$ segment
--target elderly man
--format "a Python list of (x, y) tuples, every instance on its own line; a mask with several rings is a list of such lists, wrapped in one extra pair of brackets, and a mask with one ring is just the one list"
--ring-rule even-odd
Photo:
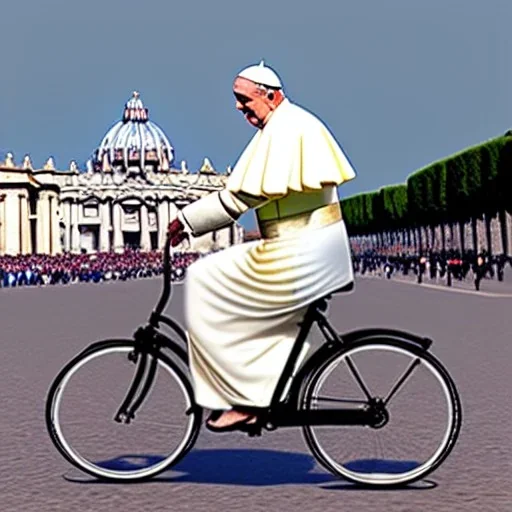
[(213, 411), (207, 421), (207, 428), (216, 432), (236, 430), (256, 422), (260, 410), (268, 407), (299, 330), (299, 323), (310, 303), (353, 282), (353, 275), (349, 243), (339, 204), (337, 186), (355, 177), (355, 173), (347, 157), (322, 122), (286, 97), (279, 76), (262, 62), (242, 70), (234, 80), (233, 90), (237, 108), (257, 131), (234, 167), (225, 189), (207, 196), (183, 208), (169, 226), (172, 246), (176, 246), (189, 235), (198, 236), (230, 225), (250, 208), (255, 208), (262, 239), (234, 246), (193, 263), (187, 271), (185, 290), (185, 311), (189, 342), (190, 363), (197, 404)]

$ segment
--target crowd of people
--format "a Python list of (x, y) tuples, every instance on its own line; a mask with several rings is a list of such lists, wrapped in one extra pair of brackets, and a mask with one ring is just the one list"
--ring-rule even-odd
[[(0, 288), (9, 288), (23, 286), (35, 286), (91, 282), (96, 283), (118, 280), (122, 281), (159, 276), (163, 271), (162, 251), (154, 251), (144, 252), (134, 249), (125, 249), (124, 253), (104, 252), (89, 254), (77, 254), (65, 253), (51, 256), (42, 254), (9, 256), (0, 256)], [(171, 264), (171, 279), (175, 281), (183, 280), (187, 267), (201, 255), (196, 252), (173, 252)]]
[[(122, 281), (159, 276), (163, 273), (162, 251), (143, 251), (127, 248), (123, 253), (103, 252), (91, 254), (77, 254), (65, 253), (57, 255), (38, 255), (0, 256), (0, 288), (10, 288), (22, 286), (36, 286), (90, 282), (97, 283), (118, 280)], [(476, 289), (480, 289), (481, 279), (488, 278), (503, 281), (505, 269), (509, 264), (512, 268), (512, 257), (504, 255), (489, 255), (484, 251), (477, 253), (471, 250), (465, 251), (452, 250), (417, 254), (409, 252), (393, 253), (389, 250), (361, 249), (354, 246), (352, 255), (355, 274), (364, 275), (381, 275), (390, 280), (394, 275), (412, 276), (420, 283), (427, 277), (433, 280), (444, 280), (447, 286), (451, 286), (453, 280), (463, 281), (472, 280)], [(202, 254), (197, 252), (174, 252), (171, 261), (171, 280), (180, 281), (184, 279), (187, 267)]]
[(413, 275), (419, 284), (423, 282), (425, 275), (432, 280), (445, 280), (446, 286), (452, 286), (453, 280), (462, 281), (472, 280), (476, 290), (480, 289), (481, 280), (485, 278), (496, 279), (502, 283), (507, 265), (512, 266), (512, 257), (503, 254), (497, 255), (490, 255), (485, 250), (478, 253), (472, 250), (462, 251), (457, 250), (431, 251), (419, 253), (403, 252), (392, 254), (385, 250), (367, 249), (362, 251), (354, 251), (353, 255), (354, 271), (362, 275), (369, 274), (373, 275), (380, 274), (391, 280), (393, 275), (400, 273), (404, 276)]

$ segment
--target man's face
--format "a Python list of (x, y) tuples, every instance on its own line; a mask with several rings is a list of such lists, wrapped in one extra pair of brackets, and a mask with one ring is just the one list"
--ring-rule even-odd
[(267, 97), (264, 92), (258, 88), (256, 84), (244, 78), (238, 77), (234, 80), (233, 90), (236, 100), (236, 108), (244, 114), (244, 116), (249, 123), (258, 128), (262, 128), (267, 117), (273, 109), (272, 103)]

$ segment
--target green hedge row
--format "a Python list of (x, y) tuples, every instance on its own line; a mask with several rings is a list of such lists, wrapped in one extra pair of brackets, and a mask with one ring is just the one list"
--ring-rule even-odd
[(359, 194), (343, 199), (341, 205), (348, 231), (352, 235), (360, 235), (420, 226), (430, 226), (452, 222), (465, 222), (472, 218), (481, 218), (483, 214), (494, 215), (501, 211), (506, 210), (512, 213), (512, 131), (502, 136), (470, 148), (423, 168), (409, 176), (405, 184), (386, 186), (377, 191)]

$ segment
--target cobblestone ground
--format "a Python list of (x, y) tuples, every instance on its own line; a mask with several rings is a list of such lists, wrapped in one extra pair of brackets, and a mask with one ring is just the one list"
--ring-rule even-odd
[[(441, 359), (455, 379), (463, 401), (464, 421), (459, 442), (446, 462), (427, 479), (402, 490), (363, 490), (335, 478), (318, 466), (308, 450), (298, 429), (283, 429), (252, 439), (240, 434), (213, 434), (203, 430), (194, 449), (176, 469), (144, 484), (103, 484), (75, 469), (56, 452), (47, 434), (44, 419), (46, 393), (54, 377), (67, 361), (92, 341), (104, 338), (130, 336), (155, 304), (160, 288), (160, 280), (36, 289), (0, 290), (1, 359), (0, 386), (1, 427), (0, 508), (1, 512), (62, 511), (97, 512), (119, 510), (130, 512), (171, 510), (254, 511), (290, 510), (329, 511), (379, 511), (406, 512), (419, 511), (512, 512), (512, 402), (510, 398), (510, 369), (512, 362), (511, 298), (428, 288), (379, 279), (360, 279), (355, 293), (333, 299), (329, 311), (333, 323), (342, 331), (371, 326), (400, 327), (435, 339), (432, 351)], [(176, 287), (169, 313), (178, 319), (182, 318), (182, 287)], [(401, 441), (406, 445), (414, 440), (416, 431), (409, 431)]]

